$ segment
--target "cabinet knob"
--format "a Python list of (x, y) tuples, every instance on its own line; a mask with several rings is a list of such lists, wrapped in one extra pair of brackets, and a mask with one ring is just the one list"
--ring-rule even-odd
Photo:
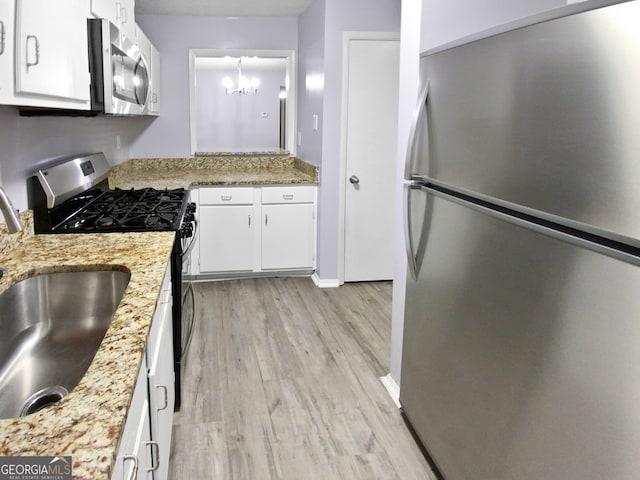
[(168, 406), (168, 388), (164, 385), (157, 385), (156, 388), (159, 389), (163, 389), (164, 393), (164, 406), (161, 408), (157, 408), (158, 412), (159, 411), (166, 409)]
[(357, 183), (358, 185), (360, 181), (359, 179), (356, 175), (352, 175), (349, 179), (350, 183), (356, 185)]
[(131, 473), (128, 480), (135, 480), (137, 477), (139, 465), (138, 463), (138, 459), (137, 455), (123, 455), (123, 463), (129, 460), (133, 460), (133, 467), (131, 471)]
[(5, 50), (5, 35), (6, 35), (4, 22), (0, 20), (0, 55), (3, 55)]
[[(30, 67), (35, 66), (39, 64), (40, 56), (39, 42), (38, 38), (34, 35), (26, 35), (26, 66), (28, 70)], [(35, 53), (35, 59), (32, 63), (30, 60), (29, 50), (29, 46), (30, 42), (34, 43)]]
[(160, 447), (158, 442), (156, 441), (147, 441), (146, 444), (150, 446), (152, 450), (152, 452), (155, 448), (154, 465), (154, 466), (145, 470), (148, 472), (153, 472), (158, 470), (160, 466)]

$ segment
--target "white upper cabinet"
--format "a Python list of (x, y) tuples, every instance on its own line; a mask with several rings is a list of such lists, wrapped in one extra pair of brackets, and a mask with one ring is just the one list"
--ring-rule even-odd
[(16, 0), (15, 30), (15, 97), (12, 103), (17, 104), (83, 109), (90, 109), (90, 80), (88, 62), (87, 27), (88, 8), (85, 0), (65, 0), (65, 2), (52, 2), (48, 0)]
[(94, 17), (106, 19), (118, 27), (121, 32), (133, 42), (136, 38), (136, 28), (134, 14), (135, 0), (91, 0), (91, 13)]
[(151, 77), (151, 90), (149, 102), (149, 113), (156, 115), (160, 113), (161, 104), (160, 101), (160, 77), (161, 73), (160, 68), (160, 52), (151, 44), (151, 57), (150, 61)]
[(14, 42), (13, 44), (14, 28), (15, 2), (3, 0), (0, 3), (0, 104), (4, 104), (9, 103), (13, 95), (13, 56)]

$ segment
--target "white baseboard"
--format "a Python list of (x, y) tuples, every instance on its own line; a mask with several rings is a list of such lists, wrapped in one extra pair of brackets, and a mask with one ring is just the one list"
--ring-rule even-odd
[(396, 382), (391, 376), (391, 374), (387, 374), (387, 375), (379, 378), (387, 390), (389, 394), (398, 408), (402, 408), (399, 401), (399, 387)]
[(316, 275), (318, 274), (314, 272), (311, 278), (316, 286), (319, 288), (336, 288), (340, 286), (340, 283), (338, 279), (321, 279)]

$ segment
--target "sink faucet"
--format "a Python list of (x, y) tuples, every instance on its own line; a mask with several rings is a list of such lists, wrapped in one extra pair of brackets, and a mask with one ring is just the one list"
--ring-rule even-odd
[(0, 188), (0, 209), (4, 217), (7, 227), (9, 233), (15, 233), (19, 232), (23, 230), (23, 226), (20, 218), (17, 212), (13, 207), (10, 200), (1, 186)]

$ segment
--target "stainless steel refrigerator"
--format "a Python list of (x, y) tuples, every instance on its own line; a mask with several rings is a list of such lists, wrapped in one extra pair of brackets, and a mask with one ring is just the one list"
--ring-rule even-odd
[(405, 415), (445, 480), (532, 480), (639, 479), (640, 470), (640, 2), (590, 1), (529, 18), (421, 55), (421, 93), (410, 143), (406, 174), (406, 232), (410, 272), (407, 283), (400, 401)]

